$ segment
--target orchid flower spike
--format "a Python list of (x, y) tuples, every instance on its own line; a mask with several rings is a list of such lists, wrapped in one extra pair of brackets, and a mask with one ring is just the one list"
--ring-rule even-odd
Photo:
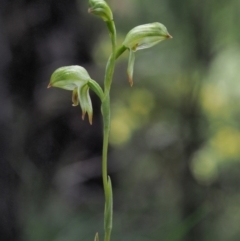
[(72, 98), (73, 106), (77, 106), (80, 102), (80, 106), (82, 110), (82, 118), (83, 120), (87, 111), (88, 115), (88, 116), (90, 124), (92, 124), (92, 118), (93, 112), (92, 105), (89, 93), (89, 87), (88, 82), (92, 81), (88, 73), (83, 67), (75, 65), (76, 66), (67, 66), (59, 68), (52, 73), (50, 80), (50, 84), (49, 82), (48, 88), (52, 87), (56, 87), (61, 88), (67, 90), (73, 91), (72, 96)]
[(89, 0), (89, 4), (90, 8), (89, 7), (88, 12), (98, 16), (102, 18), (105, 22), (108, 21), (112, 21), (113, 19), (112, 11), (111, 10), (108, 4), (103, 0)]
[(166, 27), (162, 24), (157, 22), (153, 23), (141, 25), (140, 25), (136, 27), (129, 31), (122, 45), (128, 49), (129, 49), (129, 56), (128, 67), (127, 71), (129, 80), (131, 87), (133, 84), (133, 72), (135, 56), (135, 51), (151, 47), (164, 40), (172, 37), (168, 32)]

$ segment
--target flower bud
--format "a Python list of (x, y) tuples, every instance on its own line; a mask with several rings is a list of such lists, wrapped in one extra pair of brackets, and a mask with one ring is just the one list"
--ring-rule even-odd
[(172, 37), (168, 32), (166, 28), (163, 24), (156, 22), (154, 23), (140, 25), (130, 30), (125, 39), (122, 45), (127, 48), (129, 49), (130, 53), (129, 55), (128, 70), (127, 69), (130, 84), (132, 87), (133, 83), (132, 77), (133, 75), (134, 60), (135, 60), (134, 52), (141, 49), (149, 48), (164, 40)]
[(110, 8), (107, 3), (103, 0), (89, 0), (89, 4), (90, 8), (89, 7), (88, 12), (98, 16), (102, 18), (105, 21), (109, 21), (113, 20), (113, 17), (112, 12)]
[(93, 115), (92, 105), (89, 93), (89, 88), (88, 83), (91, 79), (88, 73), (83, 67), (79, 66), (66, 66), (64, 67), (58, 68), (58, 69), (54, 71), (50, 79), (50, 84), (49, 82), (48, 88), (52, 87), (56, 87), (61, 88), (67, 90), (73, 91), (72, 96), (72, 98), (73, 106), (77, 106), (79, 102), (82, 111), (82, 118), (83, 120), (87, 111), (89, 119), (90, 124), (92, 124), (92, 113)]

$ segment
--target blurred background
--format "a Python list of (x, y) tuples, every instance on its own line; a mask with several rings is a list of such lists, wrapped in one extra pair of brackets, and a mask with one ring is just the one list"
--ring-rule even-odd
[[(109, 157), (109, 172), (113, 181), (114, 195), (114, 223), (112, 241), (159, 241), (240, 241), (240, 44), (240, 0), (225, 1), (175, 0), (108, 0), (113, 11), (118, 32), (118, 45), (122, 42), (126, 33), (135, 26), (158, 21), (166, 25), (173, 38), (147, 50), (136, 52), (133, 88), (129, 86), (126, 73), (128, 53), (123, 54), (117, 63), (111, 95), (112, 123)], [(81, 120), (81, 111), (79, 107), (71, 108), (71, 93), (60, 89), (46, 89), (51, 73), (60, 66), (79, 64), (86, 68), (92, 77), (102, 85), (105, 65), (111, 49), (106, 28), (101, 20), (87, 13), (88, 0), (0, 0), (0, 124), (1, 128), (0, 143), (0, 241), (66, 241), (93, 240), (96, 232), (100, 232), (100, 240), (103, 240), (103, 214), (104, 202), (101, 177), (102, 124), (99, 99), (91, 92), (94, 111), (93, 125)]]

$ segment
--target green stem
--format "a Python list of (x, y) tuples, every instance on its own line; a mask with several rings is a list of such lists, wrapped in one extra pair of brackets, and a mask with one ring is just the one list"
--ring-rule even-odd
[(108, 60), (108, 62), (106, 68), (104, 84), (104, 89), (105, 95), (109, 95), (110, 90), (115, 66), (116, 45), (116, 31), (114, 21), (112, 21), (114, 20), (106, 22), (109, 32), (111, 40), (112, 46), (112, 53)]
[(103, 129), (104, 127), (103, 136), (103, 141), (102, 164), (102, 173), (103, 183), (105, 198), (104, 225), (105, 233), (104, 241), (110, 241), (111, 232), (112, 228), (112, 190), (110, 178), (108, 178), (107, 169), (108, 146), (110, 127), (110, 91), (114, 70), (115, 66), (116, 38), (116, 31), (114, 21), (107, 21), (107, 26), (110, 34), (112, 45), (112, 53), (108, 61), (106, 68), (104, 84), (104, 95), (101, 108), (103, 117)]
[(127, 51), (127, 48), (123, 45), (119, 47), (116, 52), (115, 59), (117, 59), (121, 54), (125, 52), (126, 49)]

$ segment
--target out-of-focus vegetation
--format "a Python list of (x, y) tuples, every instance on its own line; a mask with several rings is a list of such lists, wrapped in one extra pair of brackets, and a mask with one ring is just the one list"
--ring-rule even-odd
[[(239, 30), (240, 14), (240, 0), (223, 1), (219, 0), (206, 1), (142, 0), (123, 1), (111, 0), (109, 3), (113, 8), (120, 44), (128, 31), (136, 25), (158, 21), (166, 25), (173, 39), (136, 54), (134, 85), (130, 87), (126, 76), (127, 54), (118, 59), (112, 90), (112, 126), (109, 170), (114, 186), (114, 226), (112, 240), (118, 241), (123, 240), (139, 241), (152, 240), (177, 241), (239, 241), (240, 237), (240, 70), (240, 34)], [(92, 77), (101, 83), (106, 60), (110, 52), (105, 26), (97, 19), (87, 14), (87, 1), (13, 1), (1, 0), (0, 27), (0, 85), (1, 112), (0, 163), (0, 214), (0, 236), (2, 241), (62, 241), (93, 240), (96, 231), (102, 230), (103, 200), (101, 177), (101, 122), (98, 99), (93, 96), (94, 112), (93, 127), (81, 121), (79, 108), (71, 108), (71, 97), (65, 92), (60, 96), (58, 91), (49, 93), (46, 89), (51, 72), (58, 66), (73, 64), (79, 64), (87, 68)]]

